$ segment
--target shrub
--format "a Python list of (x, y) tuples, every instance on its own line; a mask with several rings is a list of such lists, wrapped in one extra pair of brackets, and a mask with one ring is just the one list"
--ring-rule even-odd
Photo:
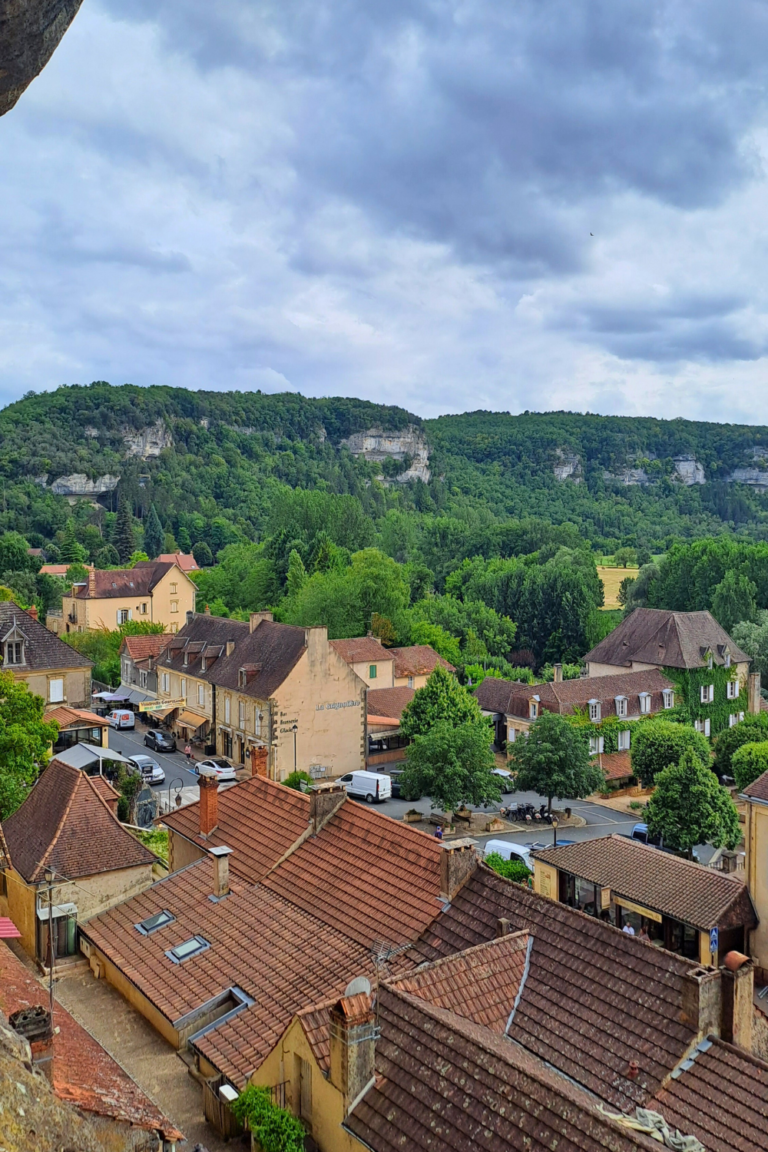
[(485, 863), (498, 874), (517, 883), (528, 884), (531, 874), (525, 864), (518, 860), (504, 860), (502, 856), (497, 853), (490, 853), (485, 859)]
[(709, 744), (704, 736), (689, 726), (658, 719), (638, 725), (632, 742), (631, 763), (633, 774), (637, 776), (645, 787), (652, 787), (659, 773), (671, 765), (679, 763), (681, 756), (690, 747), (704, 765), (710, 766), (711, 758)]
[(300, 1122), (288, 1111), (273, 1104), (270, 1092), (268, 1088), (249, 1085), (231, 1105), (231, 1109), (236, 1118), (243, 1126), (247, 1126), (261, 1145), (265, 1152), (303, 1152), (305, 1131)]
[(314, 783), (313, 778), (305, 771), (298, 770), (290, 773), (283, 782), (284, 786), (299, 791), (307, 791), (303, 785), (310, 786)]
[(732, 763), (732, 757), (739, 748), (748, 743), (761, 742), (768, 739), (768, 714), (760, 713), (747, 715), (744, 720), (721, 732), (717, 737), (715, 744), (714, 768), (720, 778), (725, 775), (733, 776)]
[(746, 743), (735, 751), (731, 759), (731, 769), (738, 791), (741, 792), (768, 770), (768, 741)]

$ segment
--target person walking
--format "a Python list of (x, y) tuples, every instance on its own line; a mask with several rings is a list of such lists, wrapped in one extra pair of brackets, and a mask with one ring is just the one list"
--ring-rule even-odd
[(184, 753), (186, 757), (188, 765), (191, 761), (192, 751), (191, 747), (188, 742), (184, 749)]

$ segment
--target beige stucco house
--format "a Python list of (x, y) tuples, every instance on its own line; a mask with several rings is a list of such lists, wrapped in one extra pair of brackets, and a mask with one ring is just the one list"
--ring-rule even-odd
[(41, 697), (49, 706), (64, 705), (79, 707), (91, 704), (91, 677), (92, 661), (60, 640), (38, 621), (35, 607), (26, 612), (11, 601), (0, 602), (0, 658), (2, 671), (11, 672), (16, 680), (24, 681), (32, 692)]
[(350, 667), (354, 672), (369, 688), (376, 689), (392, 688), (395, 684), (394, 673), (395, 662), (393, 652), (385, 648), (377, 638), (369, 632), (368, 636), (333, 640), (329, 642), (333, 649)]
[(196, 588), (191, 579), (173, 562), (141, 562), (130, 569), (89, 571), (87, 582), (73, 585), (69, 594), (63, 597), (61, 615), (49, 614), (46, 623), (52, 632), (80, 632), (92, 629), (106, 628), (111, 631), (131, 620), (163, 624), (166, 632), (175, 633), (183, 626), (187, 612), (194, 609)]

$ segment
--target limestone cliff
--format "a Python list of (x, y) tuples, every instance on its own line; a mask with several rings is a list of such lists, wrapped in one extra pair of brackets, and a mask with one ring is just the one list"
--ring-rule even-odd
[(355, 433), (343, 442), (354, 456), (361, 456), (373, 462), (383, 463), (387, 459), (398, 461), (410, 460), (409, 466), (396, 477), (397, 482), (403, 483), (418, 479), (428, 483), (430, 478), (429, 459), (429, 448), (423, 431), (414, 425), (410, 425), (399, 432), (384, 431), (380, 428), (372, 428), (360, 433)]
[(30, 83), (46, 65), (78, 11), (82, 0), (0, 0), (0, 116), (12, 108)]
[(122, 436), (129, 456), (139, 457), (145, 460), (158, 457), (164, 449), (172, 446), (173, 440), (171, 433), (162, 419), (138, 432), (132, 429), (122, 429)]

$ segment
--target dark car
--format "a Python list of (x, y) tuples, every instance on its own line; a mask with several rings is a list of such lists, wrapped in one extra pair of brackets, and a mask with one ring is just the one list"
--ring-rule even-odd
[(421, 798), (410, 795), (403, 796), (401, 788), (401, 782), (405, 769), (403, 768), (393, 768), (386, 773), (391, 777), (392, 798), (400, 798), (413, 801)]
[(176, 750), (176, 740), (174, 736), (159, 730), (150, 730), (145, 734), (144, 741), (144, 745), (159, 752), (171, 752)]

